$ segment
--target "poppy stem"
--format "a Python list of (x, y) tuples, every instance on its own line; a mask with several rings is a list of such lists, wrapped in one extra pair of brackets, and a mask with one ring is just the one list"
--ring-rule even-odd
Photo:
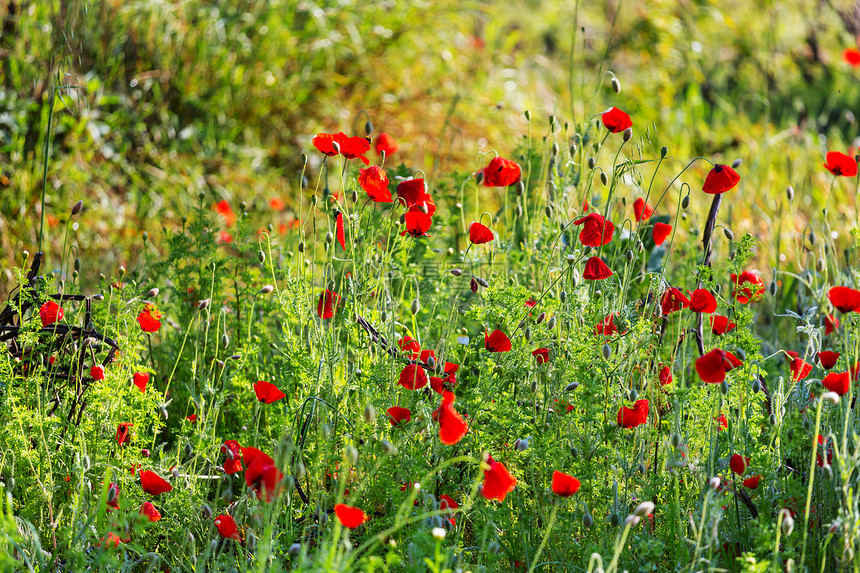
[(548, 540), (559, 510), (559, 504), (554, 504), (547, 527), (542, 540), (532, 560), (532, 564), (529, 570), (529, 573), (533, 573), (539, 562), (539, 558), (545, 547)]
[[(710, 267), (711, 245), (711, 241), (717, 217), (722, 200), (722, 194), (715, 194), (710, 209), (703, 233), (703, 245), (704, 253), (702, 263), (703, 266)], [(697, 324), (695, 332), (697, 345), (700, 356), (704, 354), (703, 327), (703, 313), (698, 313)], [(697, 288), (702, 288), (703, 281), (699, 280)]]

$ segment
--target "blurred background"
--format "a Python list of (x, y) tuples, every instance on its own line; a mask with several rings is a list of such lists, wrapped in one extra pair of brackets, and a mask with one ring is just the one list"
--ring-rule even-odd
[[(613, 104), (629, 112), (650, 156), (667, 145), (676, 174), (697, 154), (726, 163), (742, 158), (743, 188), (728, 202), (735, 232), (750, 232), (766, 243), (791, 229), (799, 235), (816, 218), (833, 178), (821, 167), (826, 150), (856, 148), (860, 55), (852, 56), (860, 30), (860, 4), (852, 1), (645, 0), (472, 2), (459, 0), (410, 1), (180, 0), (1, 0), (0, 17), (0, 296), (9, 292), (24, 250), (37, 251), (42, 218), (48, 271), (64, 246), (77, 245), (84, 261), (80, 274), (84, 283), (116, 275), (119, 265), (133, 266), (146, 249), (156, 256), (162, 228), (175, 228), (202, 203), (209, 207), (225, 199), (237, 212), (241, 201), (274, 236), (290, 234), (299, 215), (294, 209), (302, 187), (302, 152), (311, 157), (306, 176), (314, 184), (321, 158), (309, 141), (320, 130), (363, 135), (366, 123), (393, 136), (400, 146), (393, 162), (424, 170), (431, 183), (458, 171), (470, 173), (483, 164), (481, 153), (493, 150), (511, 157), (527, 133), (547, 134), (549, 114), (577, 126)], [(856, 181), (838, 181), (831, 208), (847, 221), (855, 221)], [(66, 225), (72, 205), (82, 199), (85, 206), (77, 229)], [(609, 70), (621, 81), (622, 93), (611, 93)], [(784, 204), (788, 184), (797, 191), (791, 207)], [(773, 215), (785, 212), (788, 226), (780, 230)], [(773, 264), (780, 253), (772, 248), (763, 264)], [(40, 212), (45, 171), (45, 213)]]

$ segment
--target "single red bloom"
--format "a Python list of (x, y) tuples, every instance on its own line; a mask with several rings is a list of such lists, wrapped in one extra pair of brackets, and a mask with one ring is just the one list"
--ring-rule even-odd
[(319, 295), (317, 309), (317, 313), (320, 318), (325, 320), (333, 317), (335, 313), (337, 304), (339, 299), (339, 295), (332, 291), (326, 290)]
[(336, 156), (339, 152), (333, 148), (336, 141), (340, 147), (342, 141), (346, 139), (346, 135), (341, 132), (337, 134), (330, 134), (322, 133), (318, 134), (313, 138), (312, 143), (320, 152), (327, 156)]
[(690, 296), (689, 307), (693, 312), (710, 314), (716, 311), (717, 307), (717, 302), (713, 294), (705, 289), (695, 289)]
[(604, 125), (611, 133), (618, 133), (622, 132), (633, 125), (632, 121), (629, 115), (623, 111), (615, 107), (613, 107), (602, 113), (601, 118)]
[(173, 489), (171, 485), (154, 472), (149, 470), (140, 471), (140, 481), (143, 490), (150, 495), (157, 496), (163, 493), (169, 492)]
[(595, 334), (598, 335), (610, 336), (617, 333), (618, 331), (617, 327), (614, 322), (614, 316), (619, 313), (615, 313), (607, 316), (602, 320), (595, 326)]
[(105, 375), (105, 370), (103, 365), (96, 365), (90, 368), (90, 373), (91, 377), (96, 381), (100, 381), (104, 379)]
[(684, 295), (682, 291), (674, 287), (671, 287), (664, 292), (661, 301), (661, 311), (663, 315), (667, 315), (673, 312), (679, 311), (689, 306), (690, 300)]
[(138, 315), (137, 320), (143, 332), (153, 333), (158, 331), (161, 326), (160, 318), (162, 317), (162, 313), (157, 310), (153, 305), (147, 303), (142, 312)]
[(367, 167), (370, 163), (365, 154), (370, 150), (371, 146), (370, 141), (364, 137), (358, 136), (343, 138), (340, 142), (340, 153), (347, 159), (359, 158)]
[(613, 271), (597, 256), (593, 256), (586, 262), (582, 277), (587, 280), (603, 280), (613, 275)]
[(344, 251), (346, 250), (345, 243), (345, 233), (343, 215), (341, 212), (338, 212), (336, 216), (336, 236), (337, 240), (341, 247)]
[(672, 232), (672, 226), (668, 224), (660, 222), (655, 222), (652, 232), (652, 235), (655, 245), (662, 245)]
[(848, 371), (851, 381), (857, 380), (860, 373), (860, 362), (855, 362), (853, 366), (849, 366)]
[(285, 394), (272, 383), (265, 381), (258, 381), (253, 387), (258, 401), (268, 404), (278, 401), (284, 398)]
[(420, 361), (426, 364), (432, 359), (435, 365), (436, 357), (434, 349), (425, 349), (421, 351), (420, 356)]
[(440, 394), (442, 394), (445, 389), (453, 390), (456, 385), (456, 373), (459, 369), (459, 365), (454, 363), (446, 362), (444, 369), (445, 377), (430, 377), (430, 385), (433, 390)]
[(214, 523), (220, 535), (227, 539), (241, 540), (238, 528), (233, 518), (227, 514), (220, 514), (215, 518)]
[(730, 459), (729, 468), (735, 473), (739, 475), (743, 475), (748, 467), (751, 459), (750, 457), (744, 457), (738, 454), (734, 454)]
[(750, 489), (756, 489), (759, 485), (761, 479), (761, 475), (756, 475), (748, 478), (742, 481), (742, 484), (746, 487)]
[(401, 236), (408, 234), (414, 238), (418, 238), (426, 235), (432, 225), (432, 220), (431, 216), (419, 211), (409, 211), (404, 215), (405, 223), (405, 230), (401, 232)]
[(439, 433), (440, 441), (446, 445), (455, 445), (463, 438), (468, 431), (468, 426), (460, 414), (454, 409), (453, 404), (455, 397), (453, 393), (449, 391), (444, 391), (441, 405), (433, 412), (433, 419), (439, 421)]
[(133, 376), (133, 384), (144, 394), (150, 378), (150, 374), (143, 372), (135, 372)]
[(839, 327), (839, 320), (833, 314), (829, 314), (824, 317), (825, 336), (830, 334)]
[(414, 360), (419, 357), (421, 350), (418, 341), (407, 335), (398, 340), (398, 345), (402, 351), (411, 353), (410, 359)]
[(727, 429), (728, 425), (728, 423), (727, 419), (725, 415), (721, 413), (718, 417), (717, 419), (718, 423), (718, 431), (721, 431)]
[(120, 543), (126, 543), (130, 538), (126, 540), (121, 539), (117, 534), (113, 532), (109, 532), (107, 536), (100, 539), (96, 546), (99, 547), (113, 548), (117, 548)]
[(384, 169), (378, 166), (372, 166), (365, 169), (360, 169), (358, 180), (359, 185), (373, 202), (392, 202), (392, 196), (389, 187), (389, 179)]
[(537, 300), (536, 300), (532, 297), (524, 303), (526, 307), (531, 308), (532, 308), (537, 305)]
[(797, 357), (792, 359), (790, 363), (790, 368), (792, 375), (792, 381), (797, 382), (806, 378), (812, 370), (813, 365), (805, 362), (802, 358)]
[(233, 225), (236, 219), (236, 216), (228, 202), (223, 199), (217, 203), (215, 207), (218, 214), (220, 214), (223, 218), (226, 226), (229, 227)]
[(822, 380), (822, 384), (827, 390), (832, 391), (841, 396), (845, 395), (849, 392), (851, 378), (848, 371), (839, 373), (833, 372), (827, 374)]
[(131, 427), (135, 425), (132, 423), (120, 423), (117, 427), (115, 438), (118, 445), (121, 446), (130, 441), (131, 436), (129, 430), (130, 426)]
[(483, 185), (490, 187), (506, 187), (519, 181), (521, 174), (521, 168), (516, 162), (499, 157), (494, 157), (483, 170)]
[(823, 166), (834, 175), (838, 176), (853, 177), (857, 175), (858, 169), (856, 159), (850, 155), (835, 151), (831, 151), (826, 154), (826, 161)]
[(579, 490), (580, 486), (580, 481), (576, 478), (564, 473), (554, 470), (552, 482), (552, 490), (555, 495), (566, 498), (571, 496)]
[(828, 293), (828, 298), (835, 308), (844, 313), (860, 310), (860, 291), (844, 286), (835, 286), (830, 289)]
[(227, 244), (232, 243), (233, 239), (232, 235), (228, 232), (224, 230), (221, 230), (218, 235), (216, 239), (216, 244)]
[(635, 217), (638, 222), (644, 219), (650, 218), (653, 213), (654, 209), (650, 204), (646, 204), (646, 200), (640, 197), (634, 201), (633, 206)]
[(411, 420), (411, 412), (409, 409), (401, 407), (394, 406), (387, 409), (387, 413), (389, 417), (389, 420), (392, 426), (396, 426), (407, 423)]
[(673, 383), (673, 377), (669, 366), (663, 366), (659, 373), (659, 379), (661, 386), (664, 386)]
[(375, 145), (376, 152), (380, 155), (384, 152), (387, 157), (397, 152), (399, 147), (394, 138), (385, 132), (380, 132), (376, 138)]
[(399, 198), (403, 200), (407, 208), (423, 205), (428, 199), (432, 199), (426, 191), (425, 180), (422, 178), (403, 180), (396, 188), (396, 192)]
[(243, 470), (242, 461), (242, 449), (240, 444), (235, 440), (226, 440), (221, 447), (221, 452), (225, 454), (226, 458), (223, 467), (226, 474), (231, 475)]
[(740, 304), (746, 304), (755, 299), (760, 295), (764, 293), (765, 288), (762, 279), (757, 275), (749, 271), (743, 271), (740, 276), (733, 274), (730, 275), (732, 284), (737, 288), (732, 294)]
[(700, 378), (706, 383), (720, 383), (724, 381), (726, 373), (731, 370), (744, 364), (738, 359), (732, 353), (716, 348), (697, 359), (695, 364), (696, 370)]
[(484, 244), (493, 241), (494, 237), (493, 233), (489, 228), (478, 222), (472, 222), (469, 227), (469, 239), (474, 244)]
[(734, 329), (737, 325), (726, 317), (718, 314), (714, 314), (710, 317), (711, 329), (713, 334), (718, 335), (722, 335)]
[(850, 47), (845, 49), (842, 53), (842, 59), (847, 63), (856, 68), (860, 66), (860, 50), (855, 47)]
[(405, 388), (411, 390), (416, 390), (422, 388), (427, 385), (428, 381), (425, 370), (416, 364), (407, 364), (402, 370), (399, 377), (399, 384)]
[(597, 247), (608, 244), (612, 239), (615, 228), (614, 224), (610, 221), (606, 221), (604, 217), (596, 213), (592, 213), (574, 221), (574, 225), (584, 225), (579, 235), (579, 239), (584, 246)]
[(506, 352), (510, 351), (512, 347), (511, 342), (502, 330), (495, 329), (492, 333), (488, 333), (485, 330), (485, 348), (491, 352)]
[(284, 211), (286, 204), (284, 200), (279, 197), (274, 197), (269, 200), (270, 207), (274, 210), (279, 211)]
[(832, 351), (820, 351), (817, 355), (821, 364), (824, 369), (828, 370), (834, 367), (840, 355), (840, 353)]
[(63, 319), (64, 313), (63, 307), (51, 300), (50, 300), (41, 305), (39, 313), (43, 329), (44, 328)]
[[(829, 439), (825, 440), (825, 438), (819, 434), (817, 438), (818, 445), (824, 447), (826, 442), (826, 450), (827, 464), (829, 465), (832, 463), (833, 457), (832, 443)], [(823, 467), (824, 461), (821, 456), (818, 452), (816, 455), (816, 463), (819, 467)]]
[(484, 482), (481, 491), (482, 496), (488, 499), (495, 499), (502, 503), (507, 494), (513, 491), (518, 483), (517, 479), (511, 475), (503, 463), (497, 462), (490, 455), (488, 458), (489, 469), (484, 469)]
[(736, 186), (740, 179), (740, 177), (730, 166), (715, 164), (706, 177), (703, 187), (704, 192), (710, 194), (721, 194), (730, 190)]
[(550, 359), (549, 356), (549, 348), (538, 348), (532, 352), (532, 355), (536, 357), (536, 363), (541, 364), (548, 363)]
[(649, 411), (649, 401), (645, 399), (635, 401), (633, 408), (629, 408), (622, 406), (619, 410), (617, 416), (618, 425), (624, 428), (634, 428), (646, 423)]
[(197, 419), (198, 421), (198, 416), (195, 414), (191, 414), (187, 416), (186, 415), (186, 420), (187, 420), (191, 423), (196, 423)]
[(247, 466), (245, 473), (245, 477), (246, 485), (255, 489), (258, 499), (263, 499), (267, 502), (271, 501), (283, 479), (283, 475), (277, 468), (272, 458), (258, 449), (252, 447), (242, 448), (242, 454)]
[(341, 503), (335, 506), (335, 513), (340, 523), (345, 527), (352, 529), (356, 528), (367, 521), (368, 517), (361, 509)]
[(140, 507), (139, 514), (144, 516), (148, 518), (150, 522), (157, 522), (162, 518), (160, 513), (151, 502), (146, 502)]

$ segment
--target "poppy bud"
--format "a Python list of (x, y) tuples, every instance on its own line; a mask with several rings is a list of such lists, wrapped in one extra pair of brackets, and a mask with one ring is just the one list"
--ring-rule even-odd
[(555, 316), (550, 317), (550, 318), (547, 323), (547, 329), (550, 330), (554, 329), (555, 326), (557, 321)]
[(265, 285), (258, 291), (262, 294), (269, 294), (274, 291), (274, 287), (271, 285)]
[(318, 196), (315, 194), (311, 196), (311, 202), (313, 206), (316, 206), (318, 202)]
[(357, 464), (358, 458), (358, 452), (356, 448), (352, 445), (348, 445), (345, 450), (345, 456), (347, 460), (353, 465)]
[(810, 230), (809, 236), (809, 240), (811, 245), (815, 245), (816, 237), (814, 231)]
[(521, 205), (517, 203), (515, 210), (515, 214), (517, 218), (519, 218), (523, 216), (523, 210)]
[(617, 77), (613, 76), (610, 81), (612, 89), (617, 94), (621, 92), (621, 85)]
[(571, 445), (570, 450), (570, 454), (574, 459), (578, 458), (579, 454), (578, 450), (575, 446)]
[(193, 452), (193, 448), (190, 443), (186, 443), (184, 449), (184, 453), (186, 458), (190, 458), (192, 456)]
[(159, 405), (159, 412), (164, 420), (168, 420), (168, 413), (166, 409), (162, 404), (160, 407)]
[(485, 288), (489, 287), (489, 282), (484, 279), (481, 277), (476, 277), (478, 276), (474, 277), (476, 282), (481, 286)]
[(724, 228), (724, 234), (728, 240), (733, 241), (734, 241), (734, 235), (732, 231), (727, 228)]
[(534, 380), (531, 382), (530, 389), (532, 393), (535, 393), (536, 392), (537, 386), (537, 382), (538, 381)]
[(474, 277), (473, 276), (470, 280), (470, 289), (473, 293), (477, 293), (478, 288), (478, 284)]
[(638, 526), (641, 520), (640, 516), (632, 514), (625, 518), (625, 522), (624, 523), (625, 527), (632, 528)]
[(550, 115), (549, 118), (549, 123), (551, 130), (552, 133), (555, 133), (556, 119), (554, 115)]
[(172, 475), (174, 479), (178, 479), (179, 475), (179, 471), (178, 468), (175, 467), (171, 469), (171, 475)]
[(261, 250), (259, 251), (258, 252), (258, 260), (260, 263), (264, 263), (265, 261), (265, 253)]
[(520, 439), (519, 438), (514, 442), (514, 447), (517, 451), (522, 452), (528, 449), (530, 444), (528, 438)]
[(759, 392), (761, 388), (759, 380), (754, 380), (752, 386), (752, 391), (757, 394)]
[(417, 314), (420, 309), (420, 303), (418, 299), (417, 298), (412, 301), (411, 306), (411, 312), (413, 315)]
[(217, 363), (218, 367), (223, 369), (225, 365), (225, 364), (222, 360), (218, 359), (217, 361), (216, 359), (216, 365)]
[(83, 206), (83, 202), (84, 201), (80, 200), (75, 203), (71, 209), (71, 214), (72, 216), (76, 215), (81, 212)]
[(822, 466), (822, 471), (824, 479), (828, 480), (828, 481), (833, 479), (833, 472), (832, 467), (830, 464), (826, 464)]
[(660, 150), (661, 158), (665, 158), (667, 156), (668, 152), (668, 148), (664, 146)]
[(786, 190), (786, 195), (788, 200), (791, 201), (793, 200), (795, 192), (792, 186), (788, 186)]
[(289, 547), (288, 552), (291, 556), (296, 556), (300, 553), (301, 549), (301, 545), (298, 543), (294, 543)]
[(532, 335), (529, 327), (526, 327), (524, 331), (524, 337), (526, 341), (530, 341)]
[(228, 335), (225, 333), (221, 336), (221, 340), (223, 348), (226, 348), (229, 344), (230, 340)]
[(600, 180), (601, 182), (605, 187), (608, 183), (608, 178), (607, 174), (603, 171), (601, 171), (600, 174)]
[(305, 248), (305, 243), (302, 241), (300, 241), (298, 245), (298, 250), (300, 253), (304, 252)]
[(604, 358), (604, 359), (608, 360), (611, 356), (612, 351), (610, 346), (608, 344), (604, 344), (602, 347), (601, 351)]
[(720, 486), (721, 482), (720, 478), (715, 476), (716, 477), (712, 477), (709, 481), (709, 488), (713, 490), (717, 490)]
[(617, 512), (613, 511), (610, 516), (610, 523), (613, 527), (618, 525), (620, 521), (620, 517)]
[(202, 508), (201, 509), (201, 514), (203, 518), (207, 520), (212, 518), (213, 513), (211, 508), (206, 504), (203, 504)]
[(501, 549), (499, 544), (495, 541), (489, 543), (488, 548), (488, 552), (494, 555), (497, 555), (500, 551)]
[(779, 512), (783, 517), (781, 527), (783, 532), (786, 536), (790, 536), (793, 530), (794, 524), (794, 520), (787, 509), (783, 509)]
[(108, 490), (107, 495), (107, 503), (111, 503), (115, 501), (117, 496), (117, 486), (115, 483), (111, 483)]
[(479, 186), (484, 179), (484, 172), (482, 171), (478, 171), (475, 175), (475, 184), (476, 182)]
[(721, 392), (723, 395), (727, 395), (729, 391), (729, 386), (726, 380), (722, 380), (720, 387)]
[(589, 169), (594, 169), (596, 165), (596, 161), (594, 157), (589, 157), (587, 163)]
[(369, 424), (374, 422), (376, 418), (376, 412), (374, 407), (371, 403), (365, 406), (364, 413), (364, 417), (365, 421)]
[(553, 213), (553, 209), (551, 205), (548, 204), (545, 208), (545, 213), (547, 217), (548, 218), (552, 218)]
[(397, 448), (387, 440), (382, 440), (380, 443), (382, 447), (384, 452), (388, 455), (396, 455), (398, 452)]
[(197, 308), (200, 310), (204, 310), (208, 307), (210, 303), (210, 299), (202, 299), (204, 300), (200, 300), (197, 304)]
[(632, 127), (627, 127), (624, 131), (622, 135), (622, 138), (624, 142), (625, 142), (629, 141), (632, 137)]
[(540, 324), (541, 323), (545, 320), (546, 316), (546, 314), (545, 312), (541, 312), (537, 318), (536, 320), (536, 324)]
[(383, 310), (380, 314), (380, 318), (382, 322), (387, 322), (388, 316), (387, 311)]
[(147, 449), (145, 448), (141, 450), (141, 455), (146, 458), (148, 458), (150, 455), (150, 451)]
[(369, 119), (367, 122), (366, 120), (365, 127), (364, 125), (366, 135), (369, 136), (373, 133), (374, 128), (372, 123)]
[(567, 385), (564, 390), (566, 392), (572, 391), (578, 388), (579, 384), (578, 382), (574, 381)]
[(559, 151), (559, 146), (557, 142), (553, 142), (551, 150), (551, 154), (554, 156), (558, 155)]
[(839, 395), (835, 392), (829, 391), (822, 394), (822, 400), (829, 402), (835, 405), (839, 403), (840, 399)]
[(824, 259), (819, 259), (817, 262), (817, 270), (820, 272), (824, 272), (825, 268), (825, 263)]
[(333, 236), (331, 232), (327, 232), (325, 239), (326, 244), (329, 245), (333, 242)]

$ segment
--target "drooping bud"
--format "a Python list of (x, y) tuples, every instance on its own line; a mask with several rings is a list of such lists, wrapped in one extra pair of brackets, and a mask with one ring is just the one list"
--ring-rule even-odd
[(611, 82), (611, 86), (614, 92), (617, 94), (621, 92), (621, 85), (617, 77), (613, 76), (612, 75)]
[(624, 131), (622, 135), (622, 138), (624, 142), (625, 142), (629, 141), (632, 137), (633, 132), (632, 127), (627, 127)]
[(81, 212), (83, 206), (83, 202), (84, 201), (80, 200), (75, 203), (71, 209), (71, 215), (74, 216)]

